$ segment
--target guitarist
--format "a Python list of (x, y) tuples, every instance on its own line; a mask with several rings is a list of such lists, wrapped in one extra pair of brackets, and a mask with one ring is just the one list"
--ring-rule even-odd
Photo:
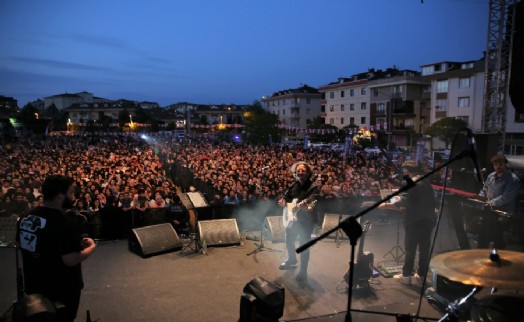
[[(312, 168), (306, 163), (301, 161), (294, 164), (291, 168), (291, 172), (296, 180), (294, 184), (290, 186), (284, 195), (279, 201), (279, 206), (286, 207), (288, 203), (296, 201), (296, 208), (292, 215), (296, 215), (296, 219), (289, 222), (286, 228), (286, 235), (285, 239), (288, 259), (280, 265), (279, 270), (285, 270), (294, 269), (297, 265), (297, 258), (295, 250), (297, 238), (301, 245), (311, 240), (311, 235), (317, 220), (317, 215), (315, 210), (313, 198), (320, 193), (319, 189), (312, 177)], [(300, 254), (300, 270), (296, 277), (297, 281), (302, 282), (307, 282), (307, 271), (310, 254), (309, 249)]]

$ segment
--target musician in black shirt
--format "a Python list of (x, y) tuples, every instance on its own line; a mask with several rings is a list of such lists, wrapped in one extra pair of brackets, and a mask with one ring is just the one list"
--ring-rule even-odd
[[(284, 224), (287, 224), (285, 237), (288, 259), (280, 265), (279, 269), (283, 270), (294, 269), (297, 265), (297, 258), (295, 250), (296, 246), (295, 243), (297, 239), (301, 245), (311, 240), (311, 235), (317, 220), (317, 216), (314, 205), (316, 198), (320, 192), (312, 176), (312, 169), (306, 162), (298, 162), (290, 168), (296, 181), (288, 190), (279, 201), (279, 205), (284, 207)], [(307, 281), (307, 272), (310, 255), (309, 249), (304, 251), (300, 255), (300, 270), (297, 276), (297, 281), (302, 282)], [(295, 205), (291, 207), (290, 203)]]

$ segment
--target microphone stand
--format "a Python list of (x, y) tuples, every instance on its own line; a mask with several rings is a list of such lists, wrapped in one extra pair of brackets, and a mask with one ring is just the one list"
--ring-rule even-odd
[(345, 322), (352, 322), (351, 309), (353, 282), (354, 261), (355, 255), (355, 245), (362, 232), (362, 228), (358, 222), (357, 219), (363, 216), (372, 210), (378, 207), (383, 203), (400, 194), (403, 193), (416, 186), (417, 182), (424, 180), (454, 162), (464, 158), (465, 157), (473, 157), (474, 150), (470, 149), (468, 150), (464, 150), (449, 159), (444, 163), (433, 170), (420, 177), (415, 181), (410, 179), (407, 184), (402, 187), (371, 206), (361, 211), (357, 214), (346, 219), (341, 222), (336, 226), (308, 242), (300, 246), (296, 249), (296, 253), (301, 253), (321, 240), (325, 238), (337, 230), (342, 229), (349, 237), (351, 244), (351, 249), (349, 267), (348, 300)]

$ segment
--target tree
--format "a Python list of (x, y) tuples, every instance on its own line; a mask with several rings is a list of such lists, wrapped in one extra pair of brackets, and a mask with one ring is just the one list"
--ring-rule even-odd
[(244, 123), (247, 136), (245, 141), (254, 144), (268, 144), (270, 141), (270, 136), (272, 142), (280, 142), (280, 136), (278, 132), (278, 128), (276, 126), (278, 123), (278, 116), (264, 110), (258, 101), (256, 101), (244, 111)]
[(467, 127), (468, 123), (463, 120), (450, 117), (445, 117), (434, 123), (425, 129), (424, 133), (432, 137), (436, 137), (443, 141), (447, 150), (450, 142), (451, 142), (458, 131), (466, 127)]

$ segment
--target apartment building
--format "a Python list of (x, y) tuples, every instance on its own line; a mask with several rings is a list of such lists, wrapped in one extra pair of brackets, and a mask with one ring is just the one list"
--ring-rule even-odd
[(291, 127), (300, 128), (307, 128), (307, 126), (315, 117), (320, 116), (321, 104), (321, 95), (317, 89), (306, 85), (298, 88), (279, 91), (272, 94), (271, 96), (262, 98), (263, 108), (272, 113), (277, 115), (279, 120), (280, 124)]
[(370, 96), (370, 113), (371, 125), (375, 130), (380, 142), (387, 142), (387, 146), (391, 148), (392, 146), (406, 148), (414, 146), (417, 140), (423, 133), (425, 127), (429, 124), (430, 90), (430, 82), (422, 77), (420, 72), (409, 70), (399, 70), (395, 68), (391, 68), (369, 80), (368, 84)]
[(456, 62), (451, 62), (447, 61), (424, 65), (422, 66), (422, 75), (431, 82), (431, 105), (430, 122), (433, 123), (445, 117), (452, 117), (461, 119), (467, 122), (470, 129), (477, 133), (482, 132), (482, 117), (484, 94), (484, 59), (476, 61)]
[(354, 125), (360, 128), (369, 128), (370, 124), (369, 93), (368, 95), (368, 78), (372, 76), (372, 73), (360, 73), (348, 78), (340, 78), (336, 81), (319, 87), (319, 91), (322, 95), (321, 106), (321, 112), (320, 116), (324, 119), (326, 124), (329, 124), (341, 129), (350, 125)]

